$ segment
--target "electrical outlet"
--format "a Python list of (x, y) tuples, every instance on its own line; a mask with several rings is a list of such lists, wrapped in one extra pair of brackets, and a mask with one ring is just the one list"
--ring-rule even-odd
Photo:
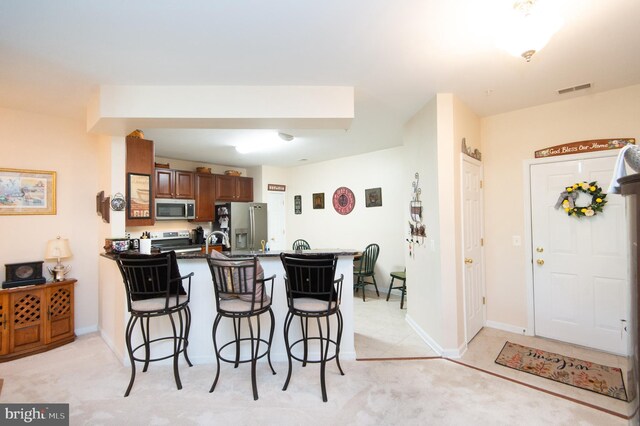
[(513, 236), (512, 237), (512, 242), (513, 246), (521, 246), (521, 238), (519, 235), (515, 235)]

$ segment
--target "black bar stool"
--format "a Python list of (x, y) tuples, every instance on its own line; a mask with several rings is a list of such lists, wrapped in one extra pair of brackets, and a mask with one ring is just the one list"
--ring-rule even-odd
[[(256, 380), (256, 361), (266, 355), (271, 371), (276, 374), (271, 363), (270, 352), (275, 326), (275, 319), (271, 307), (275, 274), (264, 280), (262, 268), (255, 257), (251, 258), (236, 258), (230, 259), (216, 252), (212, 252), (212, 257), (207, 258), (211, 272), (216, 300), (216, 306), (217, 314), (213, 325), (212, 336), (216, 360), (216, 376), (209, 392), (214, 392), (220, 373), (220, 361), (232, 363), (236, 369), (240, 363), (251, 362), (251, 377), (254, 401), (258, 399), (258, 394)], [(233, 319), (234, 335), (233, 339), (219, 346), (217, 342), (217, 336), (218, 328), (222, 318), (229, 318)], [(270, 329), (268, 339), (261, 336), (261, 325), (260, 318), (263, 313), (268, 313), (270, 317)], [(242, 337), (241, 330), (241, 319), (246, 319), (249, 330), (249, 337)], [(250, 346), (250, 352), (248, 356), (241, 358), (242, 346)], [(224, 355), (225, 349), (234, 348), (233, 358)], [(265, 287), (267, 281), (271, 281), (271, 289), (268, 296)], [(254, 330), (252, 318), (257, 324), (257, 330)], [(264, 350), (260, 353), (261, 345), (264, 345)]]
[[(282, 390), (286, 390), (290, 381), (292, 370), (292, 359), (302, 362), (303, 368), (308, 363), (320, 363), (320, 373), (322, 396), (323, 401), (327, 403), (327, 396), (325, 376), (326, 363), (334, 358), (341, 375), (345, 375), (339, 363), (340, 345), (343, 327), (342, 315), (339, 309), (342, 289), (343, 276), (335, 280), (337, 257), (333, 255), (299, 255), (282, 253), (281, 258), (285, 271), (285, 279), (288, 310), (284, 323), (284, 336), (288, 358), (288, 374)], [(292, 342), (290, 340), (291, 327), (294, 317), (299, 317), (302, 337)], [(309, 359), (309, 344), (317, 343), (319, 347), (318, 357), (314, 359)], [(317, 329), (317, 336), (310, 334), (309, 319), (316, 319)], [(332, 335), (330, 318), (334, 315), (337, 319), (337, 328)], [(302, 344), (302, 355), (298, 356), (291, 353), (298, 344)]]
[[(191, 279), (193, 272), (181, 278), (174, 251), (157, 255), (121, 254), (116, 261), (122, 276), (127, 297), (127, 307), (131, 317), (127, 324), (125, 336), (127, 349), (131, 365), (131, 378), (124, 396), (128, 396), (134, 383), (136, 372), (135, 361), (144, 362), (143, 372), (147, 371), (150, 362), (173, 358), (173, 368), (176, 385), (178, 389), (182, 388), (178, 367), (179, 354), (182, 353), (188, 365), (192, 366), (187, 354), (188, 339), (191, 320), (191, 313), (189, 307)], [(172, 335), (154, 338), (150, 336), (150, 318), (168, 317), (171, 323)], [(173, 345), (171, 354), (151, 358), (151, 344), (171, 340)], [(132, 336), (138, 319), (144, 342), (133, 349)], [(183, 290), (182, 281), (188, 278), (188, 291)], [(144, 356), (136, 356), (136, 351), (144, 349)], [(179, 326), (177, 329), (174, 315), (177, 316)]]

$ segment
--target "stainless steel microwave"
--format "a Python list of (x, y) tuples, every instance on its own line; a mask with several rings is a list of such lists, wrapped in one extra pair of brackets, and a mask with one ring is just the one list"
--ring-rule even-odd
[(195, 219), (195, 200), (177, 199), (169, 199), (155, 198), (155, 208), (156, 220), (184, 220)]

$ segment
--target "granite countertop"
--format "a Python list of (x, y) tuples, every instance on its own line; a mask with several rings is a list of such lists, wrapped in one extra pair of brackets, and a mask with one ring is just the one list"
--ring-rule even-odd
[[(361, 252), (357, 250), (347, 249), (313, 249), (311, 250), (305, 250), (297, 252), (293, 250), (274, 250), (265, 252), (259, 251), (231, 251), (221, 252), (226, 256), (231, 258), (238, 257), (251, 257), (255, 256), (260, 257), (279, 257), (281, 252), (292, 254), (314, 255), (323, 254), (335, 254), (339, 256), (356, 255), (360, 254)], [(208, 257), (207, 254), (199, 252), (184, 252), (182, 253), (176, 253), (177, 259), (198, 259)], [(118, 257), (119, 253), (102, 253), (101, 256), (114, 260)], [(122, 253), (140, 253), (137, 251), (133, 251), (129, 250)]]

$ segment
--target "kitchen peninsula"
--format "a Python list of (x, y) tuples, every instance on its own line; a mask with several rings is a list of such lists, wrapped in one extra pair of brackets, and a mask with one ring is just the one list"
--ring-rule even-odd
[[(190, 305), (192, 316), (188, 350), (189, 357), (194, 364), (213, 363), (215, 359), (211, 334), (216, 309), (211, 274), (204, 253), (177, 253), (181, 276), (193, 272)], [(107, 279), (100, 283), (100, 326), (102, 337), (125, 366), (129, 364), (125, 343), (125, 330), (129, 315), (127, 311), (126, 297), (121, 275), (111, 255), (102, 255), (100, 259), (101, 267), (106, 273)], [(264, 277), (275, 275), (272, 308), (276, 323), (270, 358), (274, 361), (283, 361), (287, 359), (283, 336), (283, 324), (287, 310), (284, 276), (284, 270), (279, 255), (281, 251), (255, 252), (240, 251), (227, 253), (229, 257), (257, 256), (264, 270)], [(340, 310), (343, 316), (344, 324), (340, 355), (342, 360), (355, 360), (353, 298), (353, 260), (358, 251), (337, 249), (319, 249), (302, 251), (308, 255), (332, 253), (338, 256), (336, 276), (344, 275)], [(233, 335), (232, 322), (222, 322), (219, 331), (219, 341), (230, 340)], [(171, 334), (168, 318), (165, 324), (154, 325), (151, 332)], [(134, 337), (140, 340), (133, 342), (136, 347), (141, 341), (139, 334), (134, 332)], [(180, 362), (185, 363), (181, 356)]]

